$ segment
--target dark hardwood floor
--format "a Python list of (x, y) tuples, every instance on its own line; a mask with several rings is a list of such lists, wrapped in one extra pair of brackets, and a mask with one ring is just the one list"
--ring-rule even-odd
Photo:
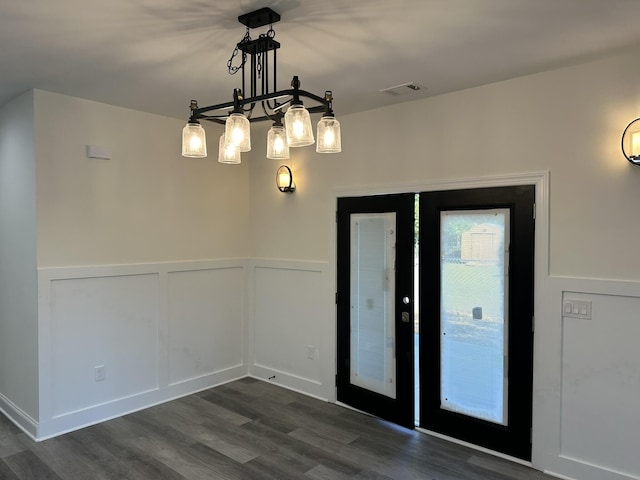
[(33, 442), (0, 413), (0, 479), (75, 480), (116, 479), (226, 480), (243, 479), (342, 479), (511, 480), (548, 480), (554, 478), (523, 466), (414, 431), (407, 430), (368, 416), (257, 380), (247, 378), (39, 443)]

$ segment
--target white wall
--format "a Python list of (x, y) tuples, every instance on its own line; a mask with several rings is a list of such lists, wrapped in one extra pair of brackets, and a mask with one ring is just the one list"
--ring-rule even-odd
[[(218, 163), (213, 155), (205, 159), (184, 159), (179, 152), (184, 121), (35, 90), (35, 143), (36, 173), (37, 213), (40, 416), (35, 435), (41, 439), (247, 375), (246, 319), (248, 234), (248, 165), (227, 167)], [(87, 158), (86, 145), (96, 145), (112, 152), (109, 160)], [(207, 127), (210, 143), (215, 144), (221, 127)], [(95, 367), (105, 366), (106, 379), (96, 382)]]
[[(38, 267), (121, 264), (241, 257), (247, 256), (248, 197), (246, 193), (248, 178), (247, 164), (227, 166), (218, 163), (214, 155), (204, 159), (183, 158), (180, 152), (181, 132), (185, 121), (145, 113), (37, 90), (35, 94), (37, 178)], [(85, 145), (97, 145), (111, 150), (111, 160), (88, 159)], [(216, 144), (222, 127), (208, 127), (210, 145)]]
[[(590, 462), (623, 472), (637, 473), (640, 469), (640, 460), (637, 455), (640, 436), (640, 416), (638, 412), (638, 381), (640, 370), (636, 355), (628, 355), (637, 349), (637, 341), (640, 336), (640, 324), (637, 313), (640, 309), (640, 289), (635, 285), (630, 285), (630, 291), (622, 284), (615, 285), (611, 288), (608, 281), (599, 286), (587, 281), (583, 287), (577, 284), (579, 292), (564, 290), (563, 299), (586, 299), (592, 301), (592, 313), (596, 321), (587, 321), (568, 317), (562, 319), (562, 390), (561, 445), (562, 456)], [(583, 426), (587, 418), (590, 432), (605, 433), (598, 435), (586, 435)], [(593, 343), (584, 342), (585, 338), (599, 340)], [(614, 436), (616, 444), (610, 445)]]
[(0, 109), (0, 409), (11, 415), (26, 429), (33, 431), (34, 425), (38, 418), (37, 322), (36, 227), (35, 159), (33, 141), (34, 134), (33, 115), (33, 94), (29, 92), (13, 100)]
[[(293, 149), (292, 168), (298, 189), (292, 196), (279, 193), (273, 186), (276, 163), (265, 160), (259, 144), (251, 154), (251, 255), (281, 264), (309, 261), (327, 262), (320, 289), (296, 290), (290, 312), (318, 302), (324, 305), (320, 315), (281, 317), (269, 336), (255, 337), (255, 352), (261, 352), (261, 377), (283, 368), (282, 349), (287, 342), (287, 332), (315, 330), (321, 340), (318, 372), (308, 380), (320, 382), (307, 392), (334, 399), (335, 315), (331, 300), (335, 287), (335, 198), (341, 195), (436, 189), (475, 179), (494, 181), (502, 176), (549, 172), (549, 216), (539, 217), (538, 225), (549, 237), (537, 238), (536, 323), (534, 381), (533, 466), (580, 480), (640, 478), (640, 463), (629, 447), (640, 445), (640, 404), (627, 400), (640, 398), (638, 371), (640, 352), (628, 338), (637, 338), (638, 315), (630, 315), (640, 299), (640, 261), (634, 240), (640, 236), (637, 207), (640, 203), (640, 171), (625, 160), (620, 151), (620, 136), (627, 123), (637, 116), (640, 104), (638, 50), (588, 63), (418, 101), (339, 118), (343, 128), (343, 153), (336, 155), (316, 155), (312, 147)], [(593, 320), (581, 323), (563, 321), (561, 314), (563, 292), (583, 295), (594, 302)], [(286, 347), (290, 365), (305, 362), (304, 338), (291, 337), (297, 344)], [(263, 322), (274, 301), (256, 298), (254, 323)], [(294, 279), (278, 279), (274, 273), (272, 280), (286, 286)], [(340, 116), (339, 95), (336, 91), (336, 114)]]
[(250, 374), (320, 398), (327, 398), (326, 387), (332, 374), (333, 354), (331, 348), (323, 348), (331, 343), (333, 339), (325, 327), (332, 310), (332, 298), (323, 296), (327, 274), (327, 262), (298, 262), (282, 260), (268, 260), (254, 259), (251, 266), (251, 283), (249, 287), (252, 308), (250, 312), (251, 318), (248, 341), (251, 347)]
[(292, 167), (298, 189), (293, 195), (280, 194), (275, 188), (273, 179), (278, 162), (265, 160), (262, 143), (252, 150), (251, 199), (252, 256), (265, 258), (327, 259), (329, 250), (326, 220), (332, 207), (326, 200), (332, 190), (414, 185), (446, 180), (538, 171), (550, 171), (552, 184), (551, 253), (551, 273), (561, 275), (636, 280), (640, 279), (640, 256), (634, 254), (633, 238), (640, 234), (640, 223), (632, 221), (640, 195), (640, 170), (625, 161), (620, 152), (620, 136), (624, 127), (640, 112), (640, 91), (637, 84), (637, 52), (592, 63), (548, 72), (359, 114), (340, 117), (338, 99), (335, 106), (343, 131), (343, 153), (333, 155), (316, 154), (313, 147), (292, 149)]

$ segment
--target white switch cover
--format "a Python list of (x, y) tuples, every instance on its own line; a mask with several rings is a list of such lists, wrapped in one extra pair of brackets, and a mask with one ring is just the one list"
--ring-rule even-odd
[(105, 372), (105, 366), (103, 365), (99, 365), (101, 366), (96, 366), (94, 369), (95, 381), (97, 382), (104, 381), (106, 377)]
[(578, 318), (587, 320), (592, 318), (591, 316), (592, 304), (591, 300), (580, 300), (567, 298), (563, 300), (563, 317)]

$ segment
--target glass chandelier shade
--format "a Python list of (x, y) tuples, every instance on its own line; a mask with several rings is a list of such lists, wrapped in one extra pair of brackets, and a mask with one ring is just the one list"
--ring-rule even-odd
[(207, 157), (206, 140), (205, 131), (198, 121), (194, 122), (190, 121), (183, 129), (182, 138), (182, 154), (184, 157), (199, 158)]
[(341, 152), (341, 135), (340, 124), (333, 115), (327, 115), (322, 117), (317, 126), (317, 137), (316, 152), (321, 153), (337, 153)]
[(285, 128), (281, 125), (273, 125), (268, 132), (267, 137), (267, 158), (281, 160), (290, 158), (290, 153), (286, 135)]
[(314, 143), (313, 129), (311, 124), (310, 115), (307, 109), (302, 104), (293, 104), (287, 110), (284, 117), (287, 140), (289, 147), (300, 147), (310, 145)]
[(240, 152), (247, 152), (251, 150), (250, 131), (250, 122), (244, 114), (235, 112), (228, 115), (225, 125), (225, 136), (227, 143), (232, 145)]
[(241, 157), (240, 153), (232, 144), (228, 144), (225, 138), (225, 134), (222, 134), (219, 141), (219, 149), (218, 162), (226, 164), (241, 164)]

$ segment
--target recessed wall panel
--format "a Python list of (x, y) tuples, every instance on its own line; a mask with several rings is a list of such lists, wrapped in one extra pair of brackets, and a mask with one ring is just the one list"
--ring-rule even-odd
[[(53, 404), (52, 412), (54, 417), (158, 388), (158, 276), (154, 274), (52, 280), (51, 285), (52, 337), (51, 359)], [(104, 380), (96, 381), (96, 367), (103, 367)]]
[(254, 363), (268, 369), (315, 382), (321, 382), (321, 359), (327, 353), (322, 350), (324, 337), (323, 333), (329, 323), (335, 321), (334, 317), (324, 317), (326, 302), (319, 293), (323, 291), (323, 276), (321, 271), (290, 268), (257, 267), (254, 271)]
[(174, 272), (168, 274), (169, 352), (169, 382), (172, 384), (212, 373), (242, 364), (242, 310), (244, 290), (243, 270), (239, 268), (220, 268), (214, 269)]
[(640, 337), (640, 298), (627, 296), (586, 294), (578, 292), (564, 292), (563, 298), (592, 301), (592, 318), (588, 320), (568, 317), (563, 317), (561, 455), (567, 457), (602, 466), (631, 475), (637, 475), (640, 471), (640, 458), (637, 453), (640, 439), (640, 351), (637, 344)]

